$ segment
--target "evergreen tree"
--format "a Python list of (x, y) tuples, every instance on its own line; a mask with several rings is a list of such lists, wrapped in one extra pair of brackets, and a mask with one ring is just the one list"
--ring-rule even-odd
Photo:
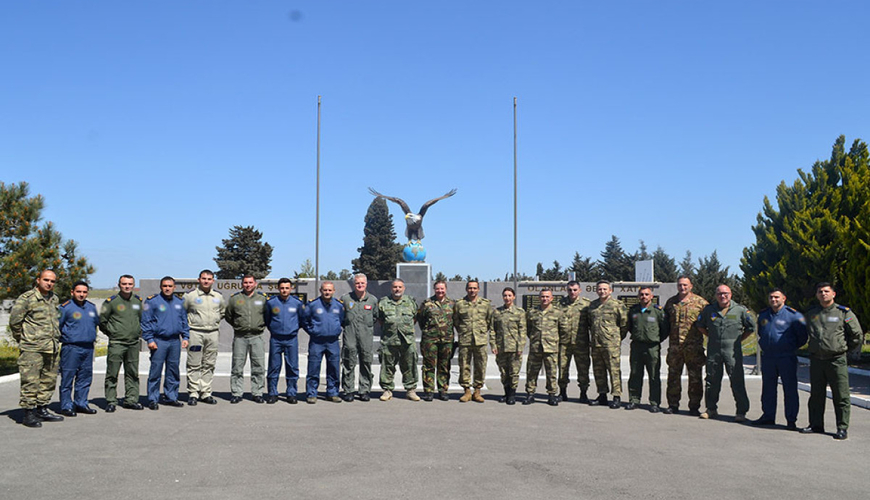
[(649, 254), (647, 246), (643, 240), (639, 240), (639, 248), (634, 257), (634, 261), (641, 261), (652, 260), (653, 256)]
[(678, 269), (674, 258), (667, 254), (661, 246), (658, 246), (652, 256), (654, 263), (655, 281), (668, 283), (671, 282), (676, 282), (678, 277)]
[[(728, 266), (723, 269), (720, 263), (716, 250), (710, 256), (699, 259), (697, 271), (693, 281), (693, 292), (712, 303), (715, 302), (715, 290), (718, 285), (723, 284), (731, 286), (732, 282), (729, 281)], [(732, 296), (734, 291), (732, 286)]]
[(216, 246), (217, 256), (213, 259), (219, 268), (215, 275), (219, 279), (240, 279), (246, 274), (250, 274), (259, 279), (265, 278), (271, 270), (271, 262), (273, 247), (268, 243), (262, 243), (262, 233), (253, 226), (244, 226), (235, 225), (229, 231), (229, 239), (222, 239), (222, 246)]
[[(539, 279), (543, 281), (566, 281), (568, 278), (568, 274), (566, 270), (563, 270), (558, 260), (553, 262), (553, 267), (545, 270), (540, 274), (539, 273), (540, 278)], [(541, 268), (543, 267), (541, 264)]]
[(683, 259), (680, 263), (679, 275), (688, 277), (692, 281), (694, 282), (695, 276), (695, 266), (692, 259), (692, 255), (690, 250), (687, 250), (685, 255)]
[(597, 282), (600, 278), (600, 274), (598, 264), (589, 257), (584, 258), (576, 251), (571, 264), (568, 270), (575, 273), (575, 279), (580, 282)]
[(315, 268), (310, 259), (306, 259), (302, 264), (299, 272), (294, 271), (294, 278), (314, 278), (316, 273), (315, 272)]
[(452, 277), (450, 281), (456, 281), (460, 282), (464, 281), (464, 279), (460, 274), (456, 274)]
[(634, 262), (633, 257), (626, 254), (622, 248), (618, 238), (614, 234), (611, 240), (606, 243), (605, 250), (601, 252), (601, 259), (598, 264), (601, 271), (602, 278), (611, 281), (634, 281)]
[(392, 216), (389, 212), (386, 201), (382, 198), (376, 197), (369, 206), (364, 221), (364, 229), (363, 246), (358, 248), (360, 256), (352, 261), (353, 273), (365, 273), (369, 280), (385, 280), (392, 279), (395, 273), (396, 265), (401, 259), (402, 245), (396, 242), (396, 236)]
[(85, 258), (77, 254), (77, 243), (72, 240), (64, 241), (60, 232), (56, 230), (51, 222), (46, 222), (40, 228), (41, 212), (45, 205), (44, 198), (40, 195), (29, 197), (29, 185), (25, 182), (17, 184), (6, 184), (0, 181), (0, 299), (13, 298), (34, 287), (35, 281), (39, 272), (45, 269), (52, 269), (57, 274), (56, 294), (63, 299), (69, 296), (71, 284), (79, 280), (86, 280), (89, 275), (94, 273), (95, 269)]
[(435, 274), (434, 281), (445, 281), (445, 283), (448, 279), (447, 276), (443, 273), (439, 271), (436, 275)]
[(343, 281), (347, 281), (351, 279), (352, 277), (352, 273), (347, 269), (341, 269), (341, 270), (338, 275), (338, 279)]
[(329, 271), (328, 271), (326, 275), (321, 275), (321, 280), (331, 281), (335, 281), (339, 280), (339, 275), (333, 271), (331, 270)]

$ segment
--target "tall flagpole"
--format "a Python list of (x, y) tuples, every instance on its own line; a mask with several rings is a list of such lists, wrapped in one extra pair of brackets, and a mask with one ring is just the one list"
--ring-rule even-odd
[(316, 145), (316, 224), (315, 247), (315, 296), (319, 290), (319, 232), (320, 210), (320, 140), (321, 118), (321, 95), (317, 96), (317, 122)]
[(513, 137), (514, 141), (513, 146), (514, 172), (514, 207), (514, 244), (513, 253), (514, 257), (513, 266), (513, 276), (514, 290), (518, 291), (517, 262), (517, 237), (518, 233), (517, 228), (517, 98), (513, 97), (513, 118), (514, 132)]

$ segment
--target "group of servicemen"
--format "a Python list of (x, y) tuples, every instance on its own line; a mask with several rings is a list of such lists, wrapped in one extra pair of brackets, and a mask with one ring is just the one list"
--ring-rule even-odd
[[(595, 301), (581, 297), (577, 281), (567, 283), (567, 296), (555, 303), (552, 289), (540, 290), (540, 304), (526, 311), (514, 304), (516, 292), (508, 286), (502, 292), (503, 305), (496, 308), (479, 294), (479, 282), (468, 281), (463, 299), (449, 299), (445, 281), (435, 282), (433, 295), (418, 305), (398, 278), (391, 283), (391, 294), (379, 300), (367, 291), (366, 275), (354, 275), (353, 291), (336, 300), (333, 282), (322, 282), (319, 297), (305, 304), (292, 294), (293, 284), (287, 277), (278, 280), (278, 294), (270, 298), (261, 292), (253, 275), (243, 276), (242, 289), (227, 300), (213, 288), (214, 274), (208, 270), (200, 272), (197, 288), (181, 297), (175, 296), (175, 280), (168, 276), (160, 280), (160, 292), (142, 301), (133, 291), (136, 282), (130, 274), (119, 277), (119, 293), (106, 300), (99, 311), (87, 299), (89, 285), (82, 280), (73, 285), (70, 299), (61, 304), (53, 292), (56, 276), (50, 269), (40, 273), (35, 287), (15, 300), (9, 326), (19, 346), (20, 405), (24, 410), (23, 425), (34, 427), (64, 418), (47, 411), (59, 370), (61, 415), (96, 414), (88, 403), (97, 328), (109, 338), (105, 382), (106, 412), (116, 412), (117, 406), (140, 411), (138, 369), (140, 337), (151, 351), (146, 406), (157, 411), (161, 405), (178, 407), (180, 349), (187, 349), (188, 406), (218, 403), (211, 393), (221, 319), (234, 328), (231, 380), (231, 404), (242, 402), (245, 365), (250, 358), (252, 400), (256, 403), (276, 404), (282, 363), (285, 370), (287, 403), (297, 404), (299, 327), (309, 333), (306, 403), (316, 404), (322, 360), (326, 358), (326, 401), (370, 401), (374, 324), (380, 324), (380, 401), (392, 400), (396, 365), (401, 372), (407, 400), (448, 400), (450, 362), (458, 349), (462, 402), (481, 402), (488, 351), (495, 354), (504, 390), (503, 403), (515, 405), (522, 355), (528, 343), (524, 406), (534, 403), (538, 377), (543, 367), (549, 406), (568, 400), (569, 368), (574, 362), (581, 403), (623, 408), (620, 345), (631, 333), (628, 411), (640, 406), (645, 371), (649, 381), (649, 412), (671, 414), (679, 412), (684, 365), (688, 373), (688, 413), (704, 419), (716, 419), (723, 371), (728, 374), (736, 406), (735, 422), (745, 422), (749, 404), (744, 383), (741, 342), (756, 331), (756, 321), (747, 308), (731, 300), (731, 289), (720, 284), (713, 305), (694, 293), (689, 277), (678, 278), (678, 292), (661, 307), (653, 303), (653, 288), (640, 286), (637, 303), (629, 308), (613, 296), (610, 282), (597, 282)], [(777, 288), (769, 293), (769, 305), (758, 315), (757, 330), (762, 372), (762, 415), (753, 425), (775, 424), (778, 379), (782, 381), (787, 428), (797, 430), (797, 350), (809, 341), (810, 373), (809, 425), (800, 432), (823, 433), (826, 388), (831, 387), (837, 424), (835, 439), (846, 439), (851, 414), (846, 353), (863, 345), (862, 328), (850, 308), (834, 303), (836, 293), (828, 282), (816, 286), (818, 303), (805, 316), (785, 304), (785, 294)], [(668, 338), (667, 406), (661, 407), (660, 344)], [(415, 322), (421, 327), (423, 394), (418, 396)], [(121, 404), (116, 391), (121, 365), (125, 374), (125, 398)], [(590, 359), (598, 394), (593, 400), (588, 397)], [(267, 368), (264, 330), (270, 330)], [(706, 411), (700, 412), (701, 396), (705, 397)], [(707, 367), (704, 390), (700, 372)]]

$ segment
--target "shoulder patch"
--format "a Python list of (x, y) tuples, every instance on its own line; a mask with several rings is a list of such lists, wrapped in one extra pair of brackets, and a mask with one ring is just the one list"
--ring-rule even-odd
[(149, 296), (145, 299), (147, 300), (150, 300), (157, 296), (157, 294), (154, 294)]
[(64, 307), (71, 303), (71, 300), (67, 300), (61, 304), (60, 307)]
[(837, 308), (845, 312), (849, 312), (850, 310), (850, 308), (842, 305), (840, 305), (838, 303)]

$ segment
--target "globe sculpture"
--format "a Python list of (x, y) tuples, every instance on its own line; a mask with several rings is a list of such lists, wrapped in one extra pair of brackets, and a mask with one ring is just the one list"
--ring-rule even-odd
[(423, 204), (418, 213), (413, 213), (405, 201), (397, 197), (386, 196), (369, 187), (369, 192), (377, 197), (383, 198), (399, 205), (402, 209), (405, 215), (406, 226), (405, 235), (409, 240), (403, 249), (403, 257), (406, 262), (425, 262), (426, 252), (421, 242), (424, 237), (422, 225), (423, 217), (430, 206), (443, 199), (453, 196), (458, 190), (453, 189), (444, 195), (440, 197), (430, 200)]
[(415, 241), (410, 241), (406, 243), (403, 249), (403, 257), (406, 262), (424, 262), (426, 257), (426, 251), (419, 239)]

